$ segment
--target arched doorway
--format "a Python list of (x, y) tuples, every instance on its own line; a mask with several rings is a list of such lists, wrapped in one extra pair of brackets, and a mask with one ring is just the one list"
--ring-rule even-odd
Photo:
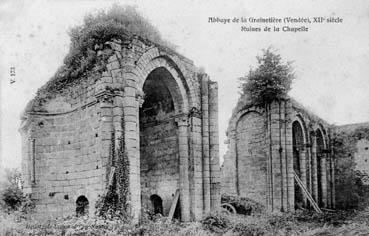
[(324, 152), (323, 154), (324, 148), (324, 142), (323, 135), (320, 129), (319, 128), (316, 132), (316, 139), (317, 145), (316, 149), (317, 157), (317, 193), (318, 193), (317, 197), (317, 201), (319, 206), (324, 206), (323, 197), (323, 174), (322, 172), (324, 171), (323, 164)]
[(156, 210), (165, 215), (168, 214), (174, 193), (180, 188), (180, 181), (178, 127), (175, 121), (176, 116), (181, 112), (182, 104), (182, 98), (175, 80), (169, 71), (163, 67), (159, 67), (150, 72), (143, 85), (144, 101), (139, 110), (140, 144), (140, 167), (141, 193), (142, 205), (148, 207), (153, 203), (151, 192), (160, 192), (161, 198), (154, 197), (155, 204), (159, 204), (159, 198), (161, 207), (157, 207)]
[(89, 205), (89, 201), (88, 200), (85, 196), (82, 195), (78, 197), (76, 201), (76, 215), (78, 216), (82, 216), (88, 214)]
[(162, 214), (163, 216), (163, 207), (162, 198), (159, 196), (155, 194), (154, 194), (150, 196), (150, 198), (152, 205), (152, 210), (154, 214)]
[[(298, 177), (301, 179), (303, 178), (302, 173), (302, 168), (304, 163), (302, 163), (301, 156), (304, 149), (304, 144), (303, 131), (302, 127), (298, 121), (294, 121), (292, 125), (292, 129), (293, 151), (293, 168)], [(301, 208), (303, 205), (303, 194), (301, 189), (295, 180), (294, 186), (295, 202), (295, 208)]]

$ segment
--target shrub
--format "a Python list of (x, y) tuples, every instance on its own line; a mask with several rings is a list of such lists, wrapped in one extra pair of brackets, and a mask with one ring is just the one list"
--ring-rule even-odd
[(250, 98), (251, 102), (255, 105), (263, 106), (277, 99), (281, 99), (285, 97), (291, 88), (291, 85), (294, 78), (294, 75), (292, 71), (291, 62), (283, 63), (281, 56), (274, 51), (274, 53), (271, 48), (267, 48), (269, 49), (263, 50), (263, 56), (257, 56), (258, 65), (256, 69), (250, 69), (248, 74), (240, 78), (241, 86), (242, 89), (241, 94), (247, 94)]
[(82, 25), (70, 29), (69, 34), (71, 38), (70, 50), (64, 59), (63, 65), (58, 70), (52, 78), (41, 88), (37, 92), (35, 103), (36, 107), (47, 99), (52, 97), (54, 93), (60, 92), (62, 88), (86, 77), (100, 73), (105, 69), (108, 59), (113, 50), (106, 50), (99, 56), (97, 52), (105, 47), (104, 44), (109, 41), (113, 41), (122, 43), (133, 36), (138, 36), (144, 39), (147, 39), (154, 43), (173, 48), (167, 41), (163, 40), (158, 30), (144, 17), (139, 14), (134, 7), (126, 6), (122, 6), (115, 4), (107, 11), (100, 11), (95, 14), (90, 14), (85, 17)]
[(6, 210), (10, 210), (14, 211), (18, 209), (26, 199), (23, 195), (21, 173), (16, 169), (5, 169), (5, 176), (6, 174), (5, 181), (1, 183), (0, 192), (0, 198), (2, 207), (6, 209)]
[(221, 232), (230, 226), (230, 222), (226, 215), (225, 215), (220, 212), (212, 212), (203, 218), (202, 223), (206, 229), (208, 229), (213, 232)]

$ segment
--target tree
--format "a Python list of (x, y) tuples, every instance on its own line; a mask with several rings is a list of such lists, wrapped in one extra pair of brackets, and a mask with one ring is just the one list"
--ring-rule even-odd
[(240, 93), (248, 95), (251, 101), (255, 105), (264, 106), (274, 100), (278, 100), (284, 98), (287, 94), (291, 88), (292, 81), (295, 77), (291, 66), (292, 62), (283, 63), (281, 56), (274, 51), (270, 48), (263, 50), (263, 56), (257, 56), (258, 65), (256, 69), (251, 68), (248, 74), (240, 78), (242, 91)]

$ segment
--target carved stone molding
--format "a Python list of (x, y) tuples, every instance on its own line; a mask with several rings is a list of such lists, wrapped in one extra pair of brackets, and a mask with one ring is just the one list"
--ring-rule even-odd
[(97, 100), (97, 102), (112, 103), (113, 103), (113, 93), (107, 90), (105, 90), (101, 92), (95, 95), (95, 96)]
[(140, 109), (141, 107), (142, 109), (143, 102), (144, 104), (144, 99), (145, 95), (143, 91), (139, 90), (137, 90), (136, 95), (136, 100), (138, 101)]

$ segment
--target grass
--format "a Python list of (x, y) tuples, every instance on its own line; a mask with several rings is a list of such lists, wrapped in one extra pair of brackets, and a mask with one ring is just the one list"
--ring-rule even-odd
[(212, 213), (204, 218), (201, 222), (192, 222), (186, 223), (176, 222), (168, 223), (165, 217), (156, 217), (153, 219), (144, 218), (140, 225), (134, 225), (121, 220), (109, 220), (94, 216), (77, 218), (72, 216), (66, 218), (41, 221), (32, 220), (29, 216), (18, 213), (7, 214), (5, 213), (0, 213), (0, 235), (155, 235), (159, 236), (180, 235), (185, 235), (194, 236), (207, 235), (211, 236), (220, 235), (232, 236), (245, 235), (259, 236), (266, 235), (304, 235), (308, 236), (329, 235), (369, 235), (369, 210), (366, 210), (357, 212), (353, 211), (349, 212), (341, 211), (319, 215), (313, 212), (305, 211), (299, 211), (294, 214), (288, 213), (262, 213), (247, 215), (231, 215), (218, 212)]

